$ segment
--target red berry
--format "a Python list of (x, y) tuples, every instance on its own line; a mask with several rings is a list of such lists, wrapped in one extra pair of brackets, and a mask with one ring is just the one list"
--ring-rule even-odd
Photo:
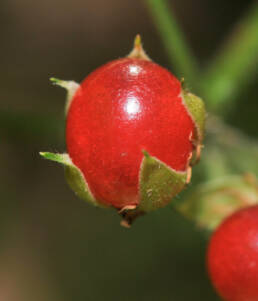
[(207, 261), (208, 268), (211, 279), (217, 291), (225, 301), (258, 301), (258, 206), (252, 206), (238, 211), (224, 221), (215, 232), (212, 237), (208, 248)]
[(120, 208), (127, 206), (139, 204), (139, 174), (144, 150), (177, 171), (186, 171), (193, 148), (191, 139), (194, 134), (195, 126), (182, 101), (181, 90), (181, 84), (169, 71), (150, 61), (136, 58), (124, 58), (110, 62), (91, 73), (82, 83), (74, 97), (68, 112), (66, 132), (66, 139), (69, 155), (74, 163), (82, 172), (94, 197), (101, 203)]

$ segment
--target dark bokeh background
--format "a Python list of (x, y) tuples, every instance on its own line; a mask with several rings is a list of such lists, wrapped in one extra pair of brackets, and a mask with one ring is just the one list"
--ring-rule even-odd
[[(49, 77), (75, 80), (79, 82), (92, 70), (109, 60), (124, 56), (130, 51), (135, 33), (141, 33), (147, 53), (157, 62), (171, 69), (164, 49), (143, 1), (125, 0), (76, 0), (72, 1), (58, 0), (0, 0), (0, 34), (1, 38), (0, 57), (0, 165), (0, 301), (29, 301), (136, 300), (175, 300), (218, 300), (211, 287), (205, 269), (205, 257), (206, 239), (204, 235), (170, 208), (162, 209), (141, 219), (129, 230), (119, 227), (119, 217), (112, 211), (93, 208), (75, 197), (65, 183), (62, 168), (39, 157), (38, 151), (65, 151), (63, 111), (65, 92), (49, 83)], [(204, 66), (215, 53), (216, 49), (250, 5), (252, 1), (175, 0), (170, 3), (197, 57)], [(255, 98), (255, 83), (240, 95), (236, 106), (229, 113), (228, 121), (240, 127), (250, 135), (258, 135), (255, 116), (258, 107)]]

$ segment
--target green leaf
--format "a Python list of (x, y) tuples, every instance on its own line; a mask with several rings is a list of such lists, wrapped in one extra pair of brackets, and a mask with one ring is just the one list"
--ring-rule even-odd
[(179, 172), (174, 170), (156, 158), (151, 156), (146, 152), (144, 152), (144, 158), (142, 162), (140, 173), (140, 200), (139, 205), (137, 209), (146, 212), (150, 211), (166, 206), (184, 187), (186, 183), (187, 173), (185, 172)]
[(46, 159), (57, 162), (63, 165), (65, 169), (65, 175), (67, 182), (70, 187), (76, 194), (80, 198), (96, 206), (99, 206), (98, 202), (97, 202), (93, 196), (90, 191), (87, 183), (82, 173), (72, 162), (68, 154), (62, 154), (46, 152), (41, 152), (40, 155)]

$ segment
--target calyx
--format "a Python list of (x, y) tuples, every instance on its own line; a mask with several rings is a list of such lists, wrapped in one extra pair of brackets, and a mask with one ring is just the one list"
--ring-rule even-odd
[[(182, 90), (181, 95), (183, 104), (194, 123), (195, 127), (193, 135), (191, 138), (194, 148), (192, 153), (188, 161), (188, 166), (185, 171), (176, 171), (157, 158), (150, 155), (147, 150), (143, 150), (143, 157), (139, 173), (139, 184), (138, 182), (139, 195), (138, 206), (134, 205), (116, 209), (122, 217), (121, 225), (129, 227), (136, 217), (165, 206), (190, 182), (191, 176), (191, 167), (199, 160), (201, 151), (203, 136), (204, 136), (205, 110), (204, 105), (201, 99), (193, 94)], [(63, 154), (58, 154), (47, 152), (42, 152), (39, 154), (46, 159), (60, 163), (64, 166), (66, 180), (68, 184), (78, 197), (96, 206), (107, 207), (102, 204), (92, 194), (86, 180), (81, 171), (78, 167), (74, 165), (71, 159), (67, 153)], [(67, 115), (73, 96), (80, 91), (80, 85), (73, 81), (67, 81), (51, 78), (51, 81), (67, 90), (67, 97), (65, 109)], [(140, 36), (137, 35), (134, 42), (134, 48), (127, 57), (146, 60), (151, 60), (143, 49)]]

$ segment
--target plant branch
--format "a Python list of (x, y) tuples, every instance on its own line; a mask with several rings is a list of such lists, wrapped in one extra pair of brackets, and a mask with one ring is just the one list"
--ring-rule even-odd
[(257, 69), (258, 57), (258, 5), (256, 2), (246, 16), (238, 25), (234, 31), (231, 37), (214, 60), (203, 75), (202, 97), (207, 101), (209, 108), (217, 111), (230, 101), (233, 101), (239, 91), (245, 87), (252, 79)]
[(195, 79), (197, 76), (197, 64), (194, 56), (191, 52), (184, 38), (184, 36), (178, 24), (177, 23), (172, 11), (168, 4), (168, 0), (145, 0), (153, 19), (160, 34), (169, 57), (170, 61), (173, 65), (178, 76), (186, 78), (186, 81), (191, 83), (191, 85), (194, 85)]

